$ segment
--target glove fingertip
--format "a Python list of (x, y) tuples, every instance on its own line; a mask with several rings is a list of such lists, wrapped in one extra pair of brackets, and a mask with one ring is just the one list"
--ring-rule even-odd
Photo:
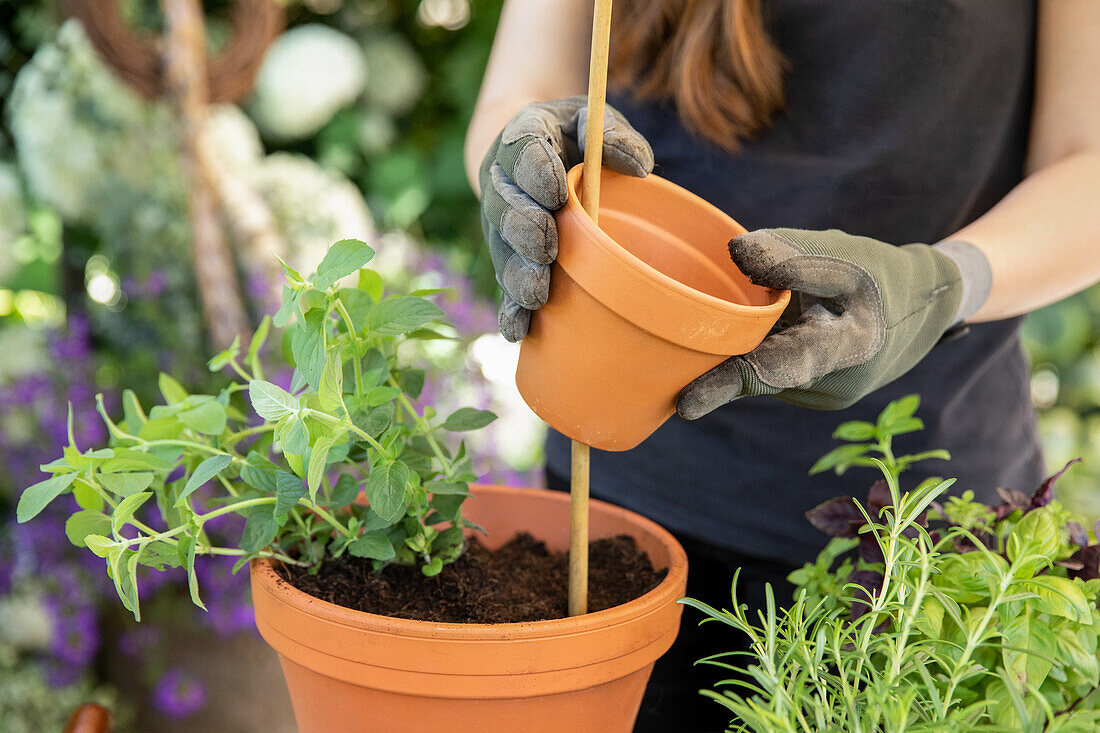
[(676, 406), (677, 412), (684, 419), (695, 420), (711, 412), (719, 407), (742, 397), (743, 380), (734, 357), (697, 378), (681, 391), (677, 398)]
[(559, 209), (566, 204), (568, 196), (565, 167), (561, 159), (551, 148), (548, 142), (540, 138), (533, 138), (525, 145), (515, 161), (512, 171), (512, 178), (516, 185), (540, 205), (552, 211)]

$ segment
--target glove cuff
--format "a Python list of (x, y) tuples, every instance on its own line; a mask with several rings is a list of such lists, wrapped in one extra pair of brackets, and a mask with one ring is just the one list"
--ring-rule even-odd
[(936, 243), (932, 248), (952, 261), (959, 270), (962, 289), (960, 302), (955, 315), (951, 322), (952, 326), (962, 323), (974, 315), (988, 299), (992, 286), (992, 272), (988, 259), (979, 248), (967, 242), (956, 240), (950, 240)]

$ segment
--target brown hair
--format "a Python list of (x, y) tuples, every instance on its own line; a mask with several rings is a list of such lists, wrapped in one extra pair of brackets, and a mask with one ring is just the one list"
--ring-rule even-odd
[(616, 87), (628, 89), (641, 98), (674, 100), (681, 118), (688, 128), (726, 149), (735, 150), (741, 141), (764, 129), (783, 106), (783, 82), (784, 58), (766, 33), (760, 0), (615, 0), (608, 82)]

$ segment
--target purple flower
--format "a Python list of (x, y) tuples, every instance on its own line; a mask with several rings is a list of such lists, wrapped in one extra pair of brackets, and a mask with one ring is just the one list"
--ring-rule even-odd
[(85, 667), (92, 661), (99, 646), (99, 633), (93, 607), (89, 606), (50, 609), (53, 620), (53, 632), (49, 651), (59, 661), (73, 667)]
[(205, 689), (199, 680), (179, 668), (172, 668), (162, 676), (155, 686), (153, 692), (154, 705), (159, 711), (172, 718), (181, 719), (196, 713), (204, 707), (206, 699)]

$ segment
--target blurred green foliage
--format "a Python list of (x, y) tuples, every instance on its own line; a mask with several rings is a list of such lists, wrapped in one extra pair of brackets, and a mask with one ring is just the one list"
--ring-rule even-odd
[(1083, 462), (1070, 470), (1058, 486), (1064, 503), (1074, 511), (1093, 519), (1100, 518), (1100, 416), (1100, 285), (1090, 289), (1033, 313), (1026, 319), (1023, 331), (1024, 344), (1033, 362), (1032, 399), (1039, 411), (1040, 429), (1048, 467), (1054, 471), (1073, 457), (1083, 457)]

